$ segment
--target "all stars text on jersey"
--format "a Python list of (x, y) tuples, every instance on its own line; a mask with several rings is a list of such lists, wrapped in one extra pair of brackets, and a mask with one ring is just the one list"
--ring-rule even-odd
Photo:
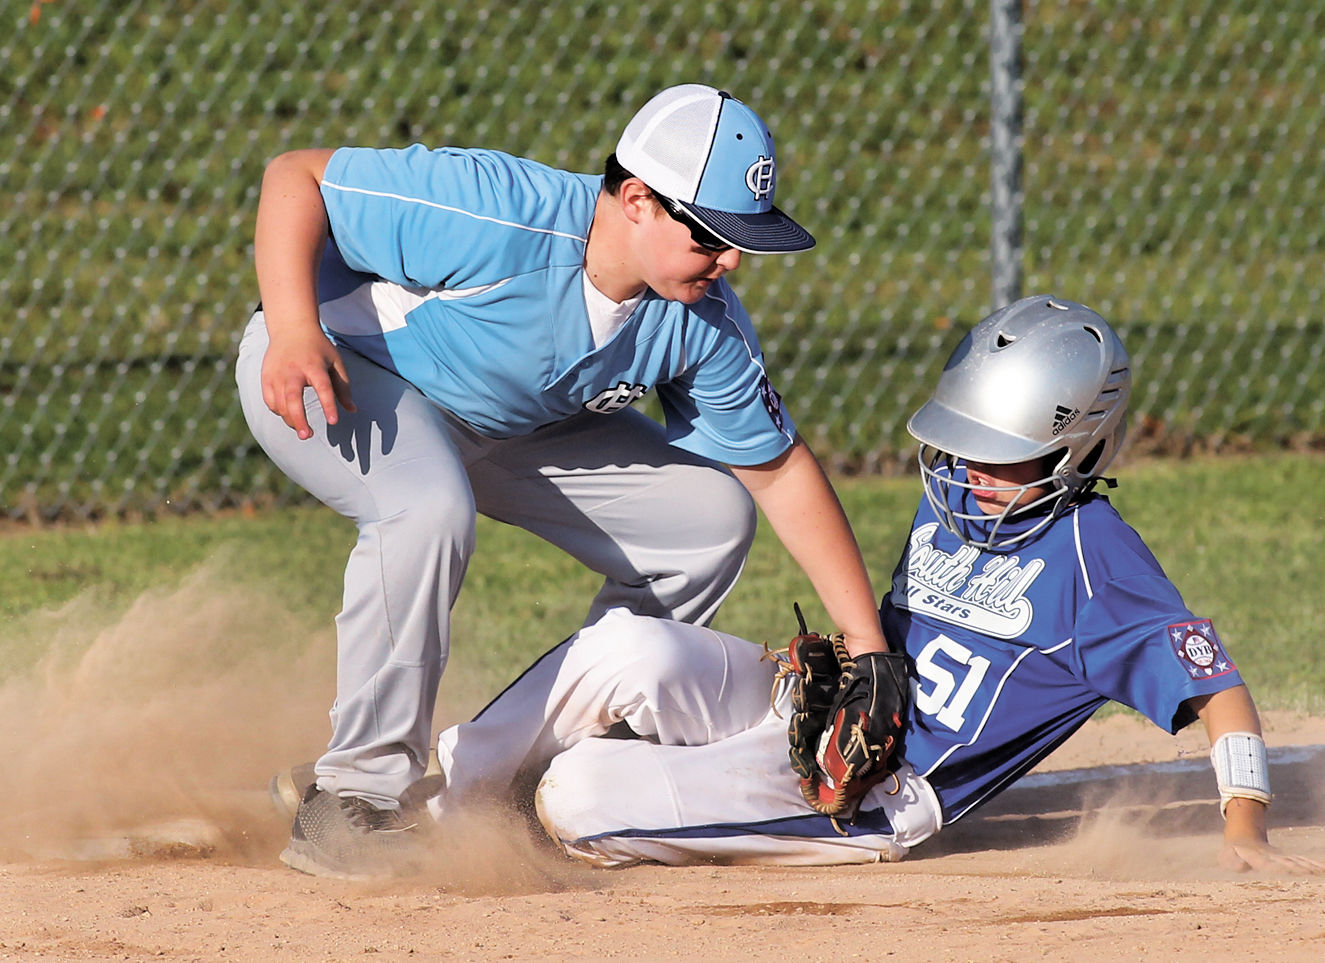
[(1046, 565), (1042, 559), (1033, 559), (1023, 566), (1018, 555), (990, 557), (977, 573), (973, 566), (981, 554), (978, 549), (963, 545), (950, 554), (931, 544), (939, 527), (936, 522), (916, 527), (911, 537), (906, 568), (894, 581), (892, 600), (901, 607), (930, 614), (945, 621), (972, 626), (1001, 638), (1018, 638), (1032, 621), (1033, 607), (1025, 595)]

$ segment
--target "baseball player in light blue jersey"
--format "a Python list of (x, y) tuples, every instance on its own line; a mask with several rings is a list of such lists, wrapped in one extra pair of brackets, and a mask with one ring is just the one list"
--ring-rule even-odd
[[(1227, 867), (1325, 872), (1325, 864), (1279, 851), (1267, 840), (1266, 811), (1271, 799), (1266, 752), (1254, 703), (1212, 621), (1191, 612), (1142, 540), (1095, 487), (1124, 440), (1130, 361), (1114, 331), (1096, 312), (1073, 302), (1037, 295), (997, 311), (971, 331), (950, 358), (933, 395), (907, 425), (918, 441), (925, 491), (880, 614), (888, 641), (908, 655), (913, 701), (897, 773), (869, 791), (853, 818), (833, 820), (808, 808), (787, 761), (789, 698), (764, 647), (701, 627), (615, 611), (548, 653), (474, 719), (441, 733), (438, 750), (445, 789), (428, 802), (433, 814), (510, 792), (519, 773), (542, 772), (535, 803), (546, 831), (571, 855), (605, 867), (647, 860), (673, 864), (713, 861), (812, 864), (893, 861), (1011, 786), (1111, 699), (1135, 708), (1169, 733), (1200, 719), (1208, 733), (1225, 832), (1219, 861)], [(600, 738), (626, 729), (637, 738)]]
[[(337, 619), (338, 673), (330, 743), (295, 820), (285, 862), (306, 872), (352, 875), (390, 861), (408, 837), (412, 819), (399, 802), (425, 768), (436, 691), (449, 649), (449, 613), (474, 550), (476, 512), (534, 531), (605, 577), (585, 624), (612, 609), (700, 624), (708, 622), (739, 576), (754, 532), (756, 503), (804, 570), (854, 652), (885, 649), (863, 560), (834, 493), (770, 380), (752, 324), (726, 278), (746, 254), (805, 251), (814, 238), (773, 204), (777, 171), (772, 136), (755, 111), (721, 91), (694, 84), (670, 88), (652, 99), (629, 121), (602, 176), (570, 173), (495, 151), (447, 148), (305, 150), (281, 155), (266, 168), (258, 210), (254, 249), (262, 304), (244, 332), (237, 369), (241, 401), (252, 433), (283, 472), (359, 526)], [(629, 407), (650, 391), (660, 399), (665, 427)]]

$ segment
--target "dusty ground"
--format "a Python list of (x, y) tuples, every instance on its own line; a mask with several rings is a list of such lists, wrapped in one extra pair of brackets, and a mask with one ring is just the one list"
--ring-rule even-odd
[[(276, 859), (287, 829), (265, 796), (265, 776), (286, 760), (306, 758), (321, 737), (325, 648), (300, 666), (285, 656), (258, 657), (244, 636), (257, 624), (269, 633), (281, 616), (195, 584), (170, 597), (149, 599), (34, 675), (0, 689), (0, 737), (8, 768), (0, 836), (0, 960), (543, 960), (589, 959), (970, 960), (1325, 960), (1325, 877), (1235, 875), (1215, 867), (1219, 822), (1203, 740), (1192, 730), (1175, 739), (1126, 715), (1092, 722), (1022, 786), (927, 843), (902, 864), (829, 869), (724, 867), (593, 870), (565, 860), (515, 822), (475, 818), (427, 877), (387, 886), (320, 880), (287, 871)], [(1325, 861), (1325, 719), (1266, 713), (1275, 791), (1272, 838), (1281, 848)], [(84, 639), (97, 614), (74, 609), (24, 628), (60, 643)], [(179, 638), (197, 640), (182, 653)]]

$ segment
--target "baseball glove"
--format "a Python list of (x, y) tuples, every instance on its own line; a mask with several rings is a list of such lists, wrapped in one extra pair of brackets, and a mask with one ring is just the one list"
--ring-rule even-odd
[(897, 752), (907, 716), (910, 696), (905, 655), (892, 652), (876, 652), (850, 657), (841, 635), (826, 637), (807, 631), (799, 606), (795, 607), (801, 631), (789, 645), (784, 673), (792, 677), (792, 714), (788, 727), (790, 765), (800, 778), (800, 790), (807, 803), (817, 811), (829, 816), (852, 815), (863, 796), (897, 767)]

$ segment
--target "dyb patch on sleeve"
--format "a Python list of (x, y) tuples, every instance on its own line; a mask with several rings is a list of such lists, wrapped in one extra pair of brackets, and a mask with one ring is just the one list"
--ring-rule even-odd
[(1225, 651), (1209, 618), (1171, 625), (1166, 628), (1174, 653), (1192, 678), (1213, 678), (1236, 671), (1236, 667)]

